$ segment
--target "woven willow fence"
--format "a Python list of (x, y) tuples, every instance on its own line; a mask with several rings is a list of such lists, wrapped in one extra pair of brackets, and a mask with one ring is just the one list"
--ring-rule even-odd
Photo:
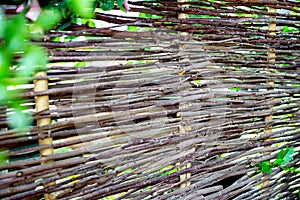
[[(280, 149), (289, 146), (299, 147), (300, 128), (300, 75), (299, 67), (300, 49), (300, 22), (299, 1), (288, 1), (256, 0), (196, 1), (185, 3), (152, 0), (129, 2), (132, 10), (126, 15), (114, 13), (96, 12), (95, 18), (99, 23), (108, 22), (107, 26), (95, 28), (85, 25), (73, 25), (62, 31), (51, 32), (45, 35), (42, 41), (35, 41), (48, 49), (50, 60), (46, 72), (38, 72), (20, 95), (27, 100), (26, 106), (36, 122), (30, 128), (29, 132), (18, 134), (6, 127), (6, 108), (1, 107), (0, 136), (1, 148), (7, 149), (10, 161), (0, 166), (0, 199), (185, 199), (296, 199), (300, 181), (299, 175), (276, 168), (269, 174), (258, 173), (256, 164), (276, 158)], [(299, 168), (300, 152), (296, 151), (293, 160), (287, 165)], [(178, 17), (179, 13), (184, 14), (190, 18)]]

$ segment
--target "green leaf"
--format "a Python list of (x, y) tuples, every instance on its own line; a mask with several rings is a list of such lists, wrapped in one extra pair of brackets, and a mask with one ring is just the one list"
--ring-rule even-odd
[(63, 153), (73, 150), (71, 148), (67, 147), (60, 147), (62, 148), (55, 149), (54, 151), (55, 155), (57, 153)]
[(9, 70), (10, 62), (12, 58), (12, 56), (11, 52), (8, 51), (4, 48), (0, 48), (0, 80), (1, 78), (5, 78), (9, 77)]
[(139, 16), (139, 18), (147, 18), (145, 13), (140, 13)]
[(292, 167), (282, 167), (283, 169), (292, 173), (300, 173), (300, 170), (296, 169), (298, 168)]
[(241, 88), (233, 87), (228, 89), (231, 89), (229, 90), (235, 91), (239, 91), (240, 89)]
[(197, 85), (199, 85), (201, 82), (201, 80), (194, 80), (193, 83)]
[(100, 7), (101, 9), (105, 11), (112, 10), (112, 9), (114, 6), (114, 0), (101, 0)]
[(4, 34), (6, 26), (6, 19), (4, 13), (3, 15), (3, 11), (1, 7), (0, 10), (0, 38), (3, 38), (4, 36)]
[(123, 5), (119, 7), (121, 11), (122, 10), (123, 12), (127, 12), (127, 11)]
[(93, 27), (93, 29), (96, 25), (94, 21), (93, 20), (89, 20), (88, 22), (88, 26), (91, 27)]
[(10, 127), (16, 129), (18, 131), (23, 131), (27, 130), (28, 127), (31, 123), (31, 119), (29, 115), (23, 112), (21, 108), (17, 107), (18, 108), (14, 108), (14, 112), (8, 114), (8, 123)]
[(5, 83), (0, 83), (0, 104), (4, 104), (6, 103), (9, 98), (10, 100), (10, 94), (7, 90), (7, 85), (6, 87)]
[(299, 32), (299, 29), (295, 28), (296, 27), (283, 26), (282, 32), (284, 33), (288, 33)]
[(92, 18), (93, 16), (94, 10), (95, 0), (68, 0), (68, 5), (71, 10), (80, 17), (87, 18)]
[(285, 33), (289, 32), (289, 30), (288, 26), (283, 26), (282, 32)]
[(3, 149), (0, 149), (0, 166), (4, 164), (8, 159), (8, 155), (5, 153)]
[(77, 20), (73, 19), (74, 21), (72, 22), (80, 25), (85, 25), (91, 27), (95, 27), (95, 22), (91, 19), (85, 19), (77, 18), (75, 19)]
[(152, 14), (146, 13), (146, 18), (154, 18)]
[(70, 10), (66, 7), (62, 7), (61, 9), (60, 7), (60, 12), (62, 16), (62, 17), (66, 19), (70, 14)]
[(53, 28), (61, 21), (62, 17), (61, 13), (56, 9), (53, 9), (49, 10), (44, 10), (41, 14), (38, 19), (35, 23), (39, 26), (43, 28), (43, 30), (47, 31)]
[(291, 147), (292, 148), (286, 147), (286, 149), (281, 149), (278, 155), (276, 160), (275, 160), (273, 164), (274, 166), (278, 166), (282, 167), (289, 163), (293, 158), (294, 149), (295, 148)]
[(151, 18), (149, 19), (161, 18), (161, 16), (153, 15), (148, 13), (144, 14), (146, 13), (140, 13), (139, 16), (141, 18)]
[(23, 57), (21, 58), (20, 65), (17, 77), (21, 78), (23, 77), (27, 77), (31, 76), (34, 72), (36, 70), (39, 68), (40, 69), (45, 67), (46, 63), (46, 54), (42, 48), (40, 47), (35, 46), (31, 46), (27, 51)]
[(125, 0), (116, 0), (117, 2), (118, 7), (121, 7), (123, 5), (124, 1)]
[(259, 172), (265, 173), (269, 173), (268, 174), (272, 172), (272, 171), (269, 161), (264, 161), (262, 162), (257, 164), (257, 166), (260, 168)]
[(23, 51), (26, 46), (26, 39), (28, 35), (28, 30), (25, 25), (25, 23), (26, 21), (24, 16), (20, 14), (19, 14), (10, 19), (7, 23), (7, 25), (4, 33), (4, 37), (6, 41), (6, 44), (9, 50), (13, 52), (19, 51)]
[(139, 29), (135, 26), (128, 26), (127, 29), (129, 31), (137, 31)]
[(84, 62), (79, 62), (74, 66), (77, 67), (81, 67), (86, 65), (86, 63)]

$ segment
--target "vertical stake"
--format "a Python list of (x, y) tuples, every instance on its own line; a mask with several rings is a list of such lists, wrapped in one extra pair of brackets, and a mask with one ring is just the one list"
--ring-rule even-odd
[[(276, 55), (275, 50), (274, 48), (269, 48), (267, 53), (267, 57), (268, 61), (270, 64), (275, 63), (275, 59)], [(270, 115), (265, 117), (265, 121), (267, 125), (264, 131), (264, 135), (265, 134), (272, 132), (272, 126), (269, 125), (273, 118), (273, 116), (271, 113)], [(268, 24), (268, 29), (269, 35), (276, 35), (276, 23), (270, 22)], [(263, 186), (265, 186), (269, 184), (269, 179), (268, 181), (269, 176), (267, 175), (263, 177), (265, 178), (263, 179), (267, 179), (263, 182)], [(268, 9), (269, 14), (270, 13), (276, 13), (278, 9), (270, 7)], [(272, 80), (267, 80), (266, 83), (268, 85), (274, 85), (274, 81)], [(272, 72), (272, 70), (271, 69), (267, 69), (267, 73), (271, 74)], [(267, 138), (266, 138), (263, 140), (266, 142), (271, 140)], [(270, 16), (268, 17), (271, 19), (276, 17)], [(268, 191), (267, 187), (264, 191)], [(272, 111), (272, 108), (269, 109)], [(270, 90), (272, 90), (271, 88)]]
[[(191, 173), (188, 173), (180, 175), (180, 182), (183, 182), (180, 184), (180, 188), (183, 188), (188, 186), (192, 184), (191, 183), (190, 181), (185, 181), (185, 180), (190, 178), (191, 177)], [(180, 133), (184, 133), (190, 131), (191, 131), (191, 127), (187, 126), (180, 125), (179, 127), (179, 131)], [(189, 17), (189, 15), (185, 13), (179, 13), (178, 16), (179, 19), (188, 19)], [(190, 106), (188, 103), (182, 103), (179, 105), (179, 109), (181, 109), (186, 108)], [(180, 170), (186, 169), (191, 167), (191, 163), (187, 163), (186, 165), (180, 167)], [(186, 5), (180, 5), (178, 6), (184, 9), (185, 8), (189, 6), (185, 4)], [(187, 2), (189, 1), (187, 0), (178, 0), (178, 3)], [(182, 32), (179, 34), (184, 35), (188, 35), (188, 33), (186, 32)], [(177, 117), (182, 117), (181, 112), (177, 113)], [(179, 74), (179, 75), (183, 75), (185, 73), (184, 71)], [(183, 49), (186, 47), (184, 46), (179, 47)], [(181, 59), (184, 60), (189, 60), (187, 59)]]
[[(274, 48), (269, 48), (267, 54), (267, 58), (269, 63), (275, 63), (275, 59), (276, 55), (275, 50)], [(270, 35), (276, 35), (276, 23), (271, 23), (271, 21), (268, 25), (269, 36)], [(270, 115), (265, 117), (265, 122), (267, 122), (267, 123), (271, 121), (273, 117), (271, 113)], [(265, 133), (267, 133), (272, 132), (272, 128), (273, 127), (269, 126), (265, 129)], [(269, 13), (275, 13), (278, 11), (274, 8), (269, 7)], [(268, 85), (274, 85), (274, 81), (272, 80), (267, 80), (266, 83)], [(272, 73), (272, 70), (268, 69), (267, 68), (267, 73)], [(270, 139), (266, 139), (267, 142)], [(274, 17), (269, 17), (272, 18)], [(272, 108), (271, 109), (272, 111)]]
[[(44, 95), (40, 96), (36, 96), (35, 98), (36, 112), (41, 112), (49, 109), (49, 96), (47, 95)], [(35, 80), (34, 83), (34, 91), (37, 92), (44, 91), (48, 90), (48, 80), (46, 79), (42, 79), (40, 80)], [(38, 140), (40, 141), (39, 142), (39, 146), (50, 145), (52, 146), (53, 142), (53, 138), (49, 136)], [(43, 157), (54, 153), (53, 148), (54, 147), (47, 147), (49, 148), (44, 148), (40, 150), (40, 156)], [(37, 119), (36, 124), (37, 122), (37, 126), (41, 126), (48, 125), (51, 123), (51, 118), (40, 118), (42, 119)], [(47, 200), (53, 200), (57, 198), (55, 197), (54, 197), (50, 194), (45, 193), (44, 195), (44, 199)], [(42, 71), (35, 74), (35, 77), (44, 77), (47, 75), (46, 72)], [(43, 186), (46, 187), (55, 183), (53, 182), (52, 182), (45, 185)], [(44, 164), (50, 162), (54, 162), (52, 161), (47, 161), (45, 162), (41, 162), (41, 164)], [(44, 136), (43, 132), (38, 134), (40, 136)]]

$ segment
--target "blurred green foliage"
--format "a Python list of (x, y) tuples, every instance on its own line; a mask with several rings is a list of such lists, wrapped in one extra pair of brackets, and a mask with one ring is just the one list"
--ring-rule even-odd
[(18, 93), (13, 92), (11, 88), (15, 88), (19, 85), (26, 84), (28, 80), (36, 70), (41, 69), (46, 66), (47, 57), (45, 52), (42, 47), (31, 44), (29, 40), (30, 31), (26, 24), (27, 22), (23, 14), (19, 14), (7, 19), (5, 17), (2, 10), (0, 12), (0, 37), (1, 41), (0, 52), (0, 104), (10, 108), (9, 117), (9, 124), (11, 128), (15, 128), (19, 131), (24, 131), (28, 126), (31, 123), (29, 115), (23, 112), (22, 103), (22, 99), (20, 99)]
[[(0, 105), (7, 107), (8, 125), (17, 132), (26, 132), (29, 126), (32, 122), (29, 114), (25, 112), (24, 100), (19, 96), (21, 85), (26, 86), (29, 80), (32, 80), (33, 74), (37, 71), (44, 70), (47, 63), (47, 52), (42, 46), (34, 45), (31, 41), (32, 38), (37, 39), (42, 34), (50, 30), (57, 30), (60, 24), (63, 25), (66, 19), (71, 22), (73, 18), (76, 19), (88, 20), (93, 16), (95, 8), (98, 4), (104, 10), (109, 10), (113, 8), (116, 2), (118, 8), (124, 9), (123, 5), (124, 0), (111, 1), (105, 0), (52, 0), (48, 1), (39, 1), (42, 11), (38, 18), (34, 23), (27, 20), (25, 15), (29, 8), (25, 8), (22, 12), (10, 17), (6, 17), (0, 6), (0, 94)], [(6, 162), (7, 158), (4, 149), (0, 154), (0, 163)], [(27, 1), (14, 1), (15, 5), (23, 3), (25, 7), (31, 5), (27, 5)], [(90, 22), (89, 24), (94, 25)]]
[[(15, 15), (7, 19), (2, 10), (0, 10), (0, 38), (1, 42), (0, 51), (0, 105), (6, 105), (9, 109), (9, 124), (11, 128), (14, 128), (20, 131), (25, 131), (29, 124), (31, 123), (29, 115), (23, 112), (22, 101), (18, 96), (18, 92), (14, 92), (11, 88), (15, 88), (20, 85), (27, 83), (33, 75), (35, 71), (43, 70), (47, 63), (47, 52), (40, 46), (34, 45), (29, 41), (33, 36), (36, 40), (37, 34), (35, 33), (44, 33), (52, 29), (56, 29), (59, 23), (64, 23), (63, 20), (70, 17), (76, 19), (79, 17), (83, 20), (88, 20), (93, 16), (95, 8), (98, 4), (102, 10), (111, 10), (115, 4), (120, 8), (123, 8), (124, 0), (60, 0), (62, 1), (52, 0), (48, 1), (39, 1), (43, 9), (36, 22), (30, 22), (26, 19), (25, 15), (28, 9), (26, 9), (21, 13)], [(16, 3), (20, 3), (23, 1), (19, 1)], [(88, 23), (92, 26), (91, 22)]]

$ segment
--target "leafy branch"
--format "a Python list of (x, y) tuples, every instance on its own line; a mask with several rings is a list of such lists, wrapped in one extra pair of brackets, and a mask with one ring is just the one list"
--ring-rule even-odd
[[(268, 161), (264, 161), (257, 164), (255, 165), (260, 168), (256, 171), (260, 173), (265, 173), (269, 174), (273, 171), (271, 170), (278, 167), (281, 168), (283, 170), (287, 171), (287, 172), (300, 174), (300, 170), (299, 170), (294, 167), (286, 167), (286, 165), (290, 163), (293, 159), (293, 155), (295, 151), (294, 152), (294, 147), (288, 147), (288, 145), (285, 149), (281, 149), (277, 157), (274, 162)], [(298, 192), (298, 199), (300, 199), (300, 189), (299, 187), (297, 194)]]
[[(69, 19), (70, 23), (73, 18), (79, 17), (88, 19), (92, 17), (96, 6), (100, 6), (101, 10), (112, 10), (115, 4), (123, 10), (129, 10), (127, 0), (62, 0), (40, 1), (35, 0), (31, 1), (25, 1), (18, 7), (16, 11), (21, 13), (15, 15), (8, 19), (2, 10), (0, 10), (0, 83), (0, 104), (9, 108), (8, 113), (8, 123), (11, 128), (21, 132), (26, 131), (31, 122), (29, 113), (24, 113), (24, 100), (18, 97), (19, 89), (17, 93), (13, 91), (18, 86), (27, 84), (35, 72), (44, 69), (47, 63), (47, 54), (45, 49), (38, 45), (34, 45), (29, 41), (33, 37), (40, 37), (35, 33), (44, 33), (52, 29), (58, 28), (57, 25), (61, 23), (64, 27), (64, 20)], [(29, 18), (34, 22), (28, 22)], [(38, 14), (38, 18), (34, 17)]]
[(271, 173), (273, 168), (281, 167), (283, 170), (289, 171), (293, 173), (300, 173), (300, 171), (296, 169), (293, 167), (285, 167), (289, 162), (293, 160), (294, 148), (295, 147), (286, 147), (285, 149), (281, 149), (277, 157), (274, 162), (268, 161), (264, 161), (257, 164), (255, 165), (260, 168), (257, 171), (257, 172), (262, 173), (266, 173), (270, 174)]

